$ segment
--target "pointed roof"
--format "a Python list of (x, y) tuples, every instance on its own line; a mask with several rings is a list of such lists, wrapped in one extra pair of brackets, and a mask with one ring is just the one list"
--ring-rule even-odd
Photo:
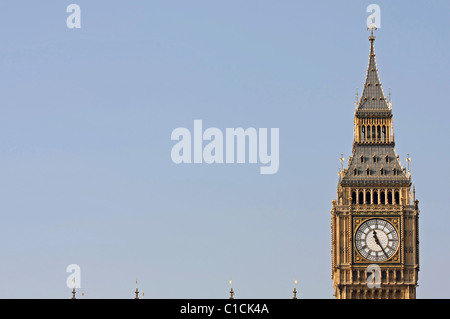
[(410, 179), (405, 168), (401, 164), (393, 145), (355, 145), (352, 156), (349, 161), (348, 169), (344, 170), (344, 175), (341, 184), (347, 186), (351, 185), (366, 186), (375, 185), (406, 186), (410, 185)]
[(364, 89), (357, 108), (357, 111), (389, 111), (390, 108), (383, 91), (376, 64), (374, 44), (375, 36), (373, 36), (373, 29), (369, 38), (370, 42), (370, 48), (369, 61), (366, 78), (364, 86)]

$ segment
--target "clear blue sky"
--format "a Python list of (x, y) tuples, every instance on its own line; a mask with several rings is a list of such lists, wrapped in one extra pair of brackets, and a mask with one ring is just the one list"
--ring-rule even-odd
[[(86, 298), (133, 298), (136, 278), (146, 298), (227, 298), (231, 277), (237, 298), (291, 298), (294, 278), (298, 279), (299, 298), (332, 298), (330, 220), (331, 201), (336, 197), (340, 153), (347, 159), (351, 153), (355, 88), (362, 91), (369, 54), (366, 7), (373, 2), (381, 6), (381, 27), (376, 33), (377, 62), (384, 91), (391, 87), (397, 152), (404, 166), (408, 152), (411, 157), (412, 178), (420, 204), (420, 249), (419, 298), (449, 298), (450, 277), (445, 274), (450, 261), (448, 230), (450, 219), (448, 198), (450, 178), (449, 160), (449, 1), (242, 1), (52, 1), (3, 1), (0, 5), (0, 221), (0, 298), (71, 298), (70, 289), (66, 287), (66, 266), (75, 263), (81, 266), (81, 285)], [(193, 128), (193, 120), (202, 119), (204, 127), (280, 128), (280, 169), (276, 175), (259, 175), (259, 164), (175, 165), (171, 160), (171, 131), (178, 127)], [(82, 29), (66, 28), (66, 7), (71, 3), (80, 4)]]

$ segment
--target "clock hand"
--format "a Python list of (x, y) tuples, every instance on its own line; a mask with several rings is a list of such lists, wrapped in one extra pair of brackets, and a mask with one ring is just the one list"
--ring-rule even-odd
[(383, 247), (382, 250), (384, 254), (385, 254), (386, 258), (390, 258), (389, 257), (385, 250), (384, 249)]
[(376, 244), (377, 244), (381, 247), (380, 243), (375, 230), (373, 230), (373, 237), (375, 240)]
[(373, 236), (375, 240), (376, 244), (378, 244), (387, 258), (389, 258), (389, 257), (382, 246), (378, 238), (375, 230), (373, 230)]

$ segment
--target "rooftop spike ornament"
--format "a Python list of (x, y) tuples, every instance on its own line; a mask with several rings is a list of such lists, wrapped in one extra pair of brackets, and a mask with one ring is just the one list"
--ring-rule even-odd
[(411, 160), (410, 155), (408, 152), (406, 160), (407, 162), (408, 168), (408, 172), (410, 172), (410, 166), (409, 165)]
[(297, 291), (296, 286), (298, 282), (295, 278), (294, 283), (293, 298), (293, 299), (297, 299)]
[(228, 299), (234, 299), (234, 292), (232, 286), (232, 279), (230, 279), (229, 283), (231, 288), (230, 291), (230, 298)]
[(76, 294), (75, 287), (75, 277), (72, 281), (73, 286), (72, 295), (72, 299), (76, 299), (75, 294)]
[(371, 29), (371, 35), (369, 39), (373, 42), (373, 41), (375, 38), (372, 31), (377, 30), (377, 28), (374, 22), (374, 19), (373, 12), (370, 17), (371, 21), (371, 22), (367, 28), (367, 30)]
[(135, 299), (139, 299), (138, 283), (138, 280), (136, 277), (136, 287), (135, 296), (136, 294)]
[(339, 180), (341, 180), (341, 177), (342, 179), (344, 173), (343, 168), (343, 163), (345, 159), (343, 156), (343, 153), (341, 153), (341, 156), (339, 160), (340, 160), (341, 164), (341, 166), (338, 173), (339, 177)]

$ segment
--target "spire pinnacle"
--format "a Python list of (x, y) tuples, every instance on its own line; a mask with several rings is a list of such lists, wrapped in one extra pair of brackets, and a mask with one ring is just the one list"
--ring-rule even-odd
[(72, 282), (73, 286), (72, 295), (72, 299), (76, 299), (75, 293), (76, 295), (75, 286), (75, 278), (73, 278)]
[(228, 299), (234, 299), (234, 292), (232, 286), (232, 279), (230, 279), (229, 283), (231, 288), (230, 291), (230, 298)]
[(296, 286), (298, 282), (295, 278), (294, 283), (293, 298), (293, 299), (297, 299), (297, 291)]
[(136, 277), (136, 287), (135, 296), (136, 294), (135, 299), (139, 299), (138, 283), (138, 280)]
[(411, 159), (410, 156), (410, 155), (408, 152), (406, 160), (407, 161), (408, 169), (409, 174), (410, 172), (410, 165), (409, 167)]
[(371, 37), (370, 35), (369, 40), (373, 43), (374, 39), (375, 41), (375, 36), (373, 35), (373, 31), (376, 30), (377, 30), (377, 28), (374, 22), (374, 19), (373, 12), (370, 17), (371, 21), (371, 22), (367, 28), (367, 30), (371, 29)]
[(367, 30), (371, 30), (371, 33), (369, 37), (370, 43), (370, 47), (369, 60), (366, 77), (362, 94), (359, 100), (357, 107), (357, 112), (371, 112), (375, 111), (380, 112), (390, 112), (390, 108), (388, 104), (387, 100), (384, 94), (378, 72), (377, 64), (376, 64), (374, 43), (375, 37), (372, 32), (377, 29), (374, 19), (373, 14), (371, 14), (370, 18), (372, 22), (368, 25)]

